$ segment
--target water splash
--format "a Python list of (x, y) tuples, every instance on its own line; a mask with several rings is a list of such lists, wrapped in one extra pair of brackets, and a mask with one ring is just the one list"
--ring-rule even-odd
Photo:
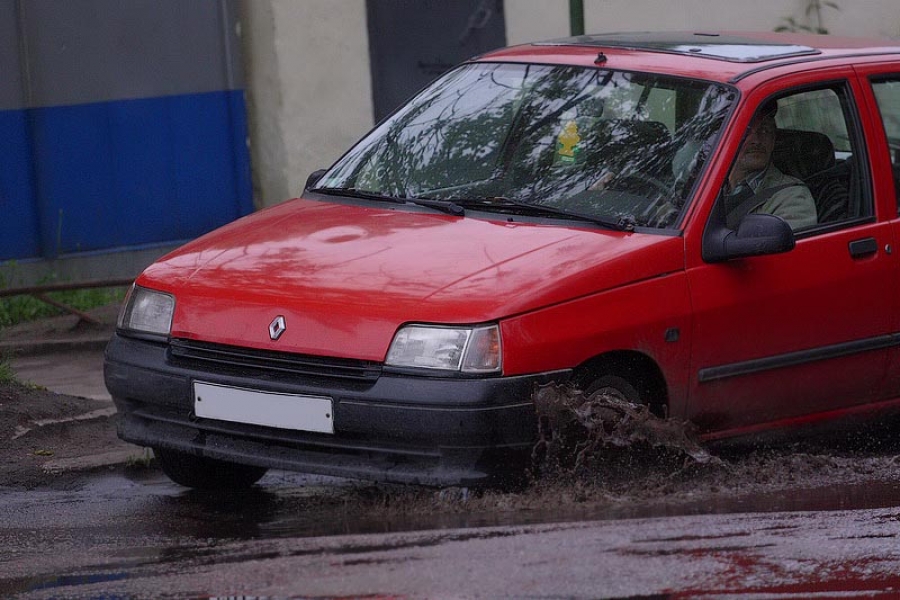
[(573, 385), (548, 384), (537, 388), (533, 396), (539, 424), (539, 440), (533, 449), (532, 460), (536, 472), (541, 477), (575, 476), (580, 479), (620, 477), (622, 468), (627, 468), (633, 475), (635, 467), (653, 470), (680, 471), (694, 465), (720, 464), (719, 460), (700, 445), (690, 423), (656, 416), (644, 405), (634, 404), (612, 394), (598, 393), (589, 396)]

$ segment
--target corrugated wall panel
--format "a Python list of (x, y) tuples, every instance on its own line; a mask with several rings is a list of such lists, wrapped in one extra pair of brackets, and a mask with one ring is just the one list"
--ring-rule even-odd
[(38, 241), (39, 229), (32, 176), (32, 163), (30, 137), (28, 133), (26, 112), (19, 110), (0, 110), (0, 137), (3, 141), (3, 150), (0, 154), (0, 259), (20, 259), (39, 255), (40, 249)]
[(25, 92), (21, 75), (21, 58), (19, 50), (18, 15), (16, 4), (11, 0), (0, 0), (0, 85), (0, 140), (4, 140), (0, 149), (0, 260), (7, 258), (19, 259), (39, 255), (38, 233), (39, 229), (32, 176), (31, 144), (26, 113), (22, 109), (24, 105)]
[(245, 129), (242, 92), (236, 90), (210, 93), (31, 109), (34, 156), (42, 232), (41, 243), (43, 256), (192, 238), (252, 211), (246, 175), (246, 161), (234, 141)]

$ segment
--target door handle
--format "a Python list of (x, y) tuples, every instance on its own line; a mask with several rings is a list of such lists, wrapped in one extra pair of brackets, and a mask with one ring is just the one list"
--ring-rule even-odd
[(876, 239), (872, 237), (850, 241), (848, 245), (850, 256), (855, 259), (877, 254), (878, 246)]

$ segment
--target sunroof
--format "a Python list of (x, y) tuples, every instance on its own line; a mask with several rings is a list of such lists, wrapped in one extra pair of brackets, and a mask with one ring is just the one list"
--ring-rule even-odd
[(713, 59), (742, 63), (752, 63), (798, 56), (819, 54), (820, 50), (807, 46), (756, 40), (745, 37), (707, 33), (648, 32), (646, 33), (617, 33), (579, 36), (538, 43), (541, 45), (566, 45), (604, 47), (611, 47), (698, 56)]

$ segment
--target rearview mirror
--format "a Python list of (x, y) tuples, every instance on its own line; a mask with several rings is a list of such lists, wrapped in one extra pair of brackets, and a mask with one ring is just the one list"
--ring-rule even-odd
[(707, 262), (718, 262), (740, 258), (781, 253), (791, 251), (795, 246), (795, 239), (790, 225), (780, 217), (768, 214), (749, 214), (742, 219), (734, 231), (722, 225), (711, 227), (705, 232), (702, 251), (703, 259)]

